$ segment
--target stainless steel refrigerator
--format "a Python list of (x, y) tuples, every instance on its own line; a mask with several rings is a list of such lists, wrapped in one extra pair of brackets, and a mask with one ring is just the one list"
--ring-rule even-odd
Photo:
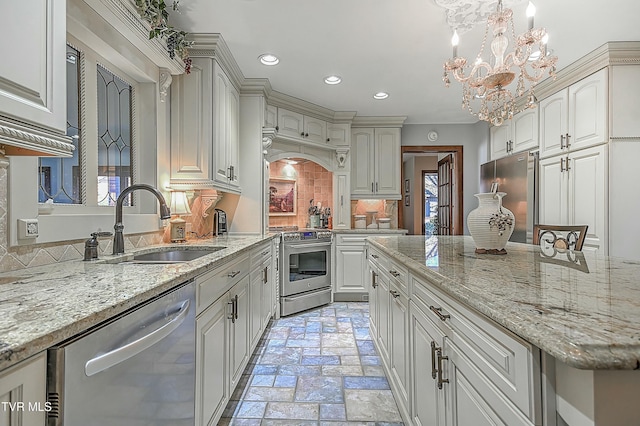
[(533, 224), (537, 222), (538, 214), (538, 182), (538, 154), (525, 151), (483, 164), (480, 168), (480, 186), (481, 192), (490, 192), (492, 183), (497, 182), (499, 186), (498, 190), (507, 194), (503, 199), (503, 206), (512, 211), (515, 217), (515, 229), (509, 241), (531, 243), (533, 236)]

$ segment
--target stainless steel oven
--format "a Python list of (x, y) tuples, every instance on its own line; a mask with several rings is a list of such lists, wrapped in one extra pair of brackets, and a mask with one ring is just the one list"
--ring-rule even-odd
[(332, 235), (331, 231), (320, 231), (304, 230), (293, 232), (283, 232), (282, 237), (282, 262), (280, 290), (280, 299), (281, 315), (285, 316), (331, 302), (331, 245)]

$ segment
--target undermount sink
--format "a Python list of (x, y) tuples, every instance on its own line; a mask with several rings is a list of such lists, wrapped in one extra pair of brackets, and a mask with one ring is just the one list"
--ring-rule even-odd
[(184, 263), (226, 248), (227, 247), (200, 247), (196, 248), (184, 247), (178, 248), (166, 249), (134, 255), (132, 258), (125, 258), (120, 263), (133, 263), (148, 264), (153, 263), (157, 264), (168, 263)]

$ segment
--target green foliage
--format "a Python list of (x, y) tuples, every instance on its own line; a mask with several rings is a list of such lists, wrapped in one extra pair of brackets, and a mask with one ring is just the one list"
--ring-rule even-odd
[[(174, 59), (176, 55), (182, 59), (185, 64), (185, 72), (189, 74), (191, 66), (191, 60), (188, 53), (188, 49), (193, 43), (186, 39), (187, 33), (173, 27), (168, 24), (169, 15), (166, 4), (164, 0), (135, 0), (136, 7), (140, 16), (150, 24), (151, 28), (149, 35), (149, 40), (158, 37), (165, 41), (170, 58)], [(179, 1), (173, 0), (171, 7), (172, 11), (177, 11)]]

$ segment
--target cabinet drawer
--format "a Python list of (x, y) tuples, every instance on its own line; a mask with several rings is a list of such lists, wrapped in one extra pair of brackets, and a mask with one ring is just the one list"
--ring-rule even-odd
[(407, 295), (408, 295), (408, 273), (407, 269), (399, 264), (392, 260), (388, 260), (389, 263), (386, 271), (390, 277), (391, 280), (396, 284), (400, 291)]
[(340, 235), (336, 235), (336, 245), (365, 245), (366, 241), (365, 240), (371, 235), (363, 234), (344, 234)]
[(375, 266), (377, 274), (381, 270), (387, 271), (389, 262), (387, 256), (382, 254), (381, 252), (374, 248), (369, 245), (368, 248), (368, 260), (371, 264)]
[(428, 284), (412, 276), (412, 300), (420, 301), (429, 308), (428, 315), (445, 333), (450, 342), (460, 349), (474, 366), (517, 407), (531, 420), (535, 420), (540, 413), (539, 382), (534, 379), (539, 376), (539, 350), (535, 347), (481, 315), (474, 312)]
[(196, 295), (197, 315), (199, 314), (232, 287), (236, 283), (249, 273), (249, 255), (244, 255), (231, 260), (196, 278)]
[(271, 244), (267, 243), (253, 249), (251, 253), (251, 265), (252, 269), (260, 266), (264, 264), (271, 256)]

